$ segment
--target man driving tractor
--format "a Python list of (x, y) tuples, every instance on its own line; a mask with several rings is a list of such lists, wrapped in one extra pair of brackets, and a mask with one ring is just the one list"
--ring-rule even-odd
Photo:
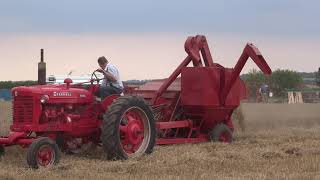
[(98, 58), (98, 63), (100, 67), (95, 71), (97, 71), (103, 74), (105, 78), (102, 83), (99, 90), (101, 99), (103, 99), (108, 96), (114, 94), (121, 94), (123, 91), (123, 85), (121, 80), (120, 79), (120, 75), (118, 69), (112, 64), (110, 64), (108, 60), (103, 56)]

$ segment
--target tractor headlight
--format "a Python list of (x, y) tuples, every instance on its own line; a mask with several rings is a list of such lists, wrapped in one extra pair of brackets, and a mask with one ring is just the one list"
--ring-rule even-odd
[(49, 100), (49, 96), (47, 95), (42, 95), (40, 99), (40, 101), (43, 105), (45, 103)]

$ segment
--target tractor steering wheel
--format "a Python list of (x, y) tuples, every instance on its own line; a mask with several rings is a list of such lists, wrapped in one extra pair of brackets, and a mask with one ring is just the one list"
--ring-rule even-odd
[(94, 81), (96, 81), (98, 85), (99, 83), (99, 82), (101, 79), (100, 80), (96, 74), (96, 72), (99, 72), (97, 70), (93, 71), (93, 73), (91, 75), (90, 81), (92, 85)]

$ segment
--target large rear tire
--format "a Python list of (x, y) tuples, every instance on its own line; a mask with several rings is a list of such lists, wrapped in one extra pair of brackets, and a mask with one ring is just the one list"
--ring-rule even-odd
[(110, 160), (127, 159), (131, 157), (135, 157), (140, 156), (144, 154), (150, 154), (153, 150), (156, 140), (156, 131), (153, 113), (143, 98), (138, 97), (134, 96), (124, 96), (119, 98), (109, 106), (107, 112), (104, 114), (103, 119), (101, 139), (102, 141), (103, 147), (107, 154), (107, 158)]

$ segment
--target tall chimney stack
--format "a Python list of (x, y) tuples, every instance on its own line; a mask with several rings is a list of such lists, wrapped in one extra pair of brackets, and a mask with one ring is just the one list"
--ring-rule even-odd
[(45, 85), (46, 83), (46, 63), (44, 61), (44, 51), (45, 50), (41, 49), (41, 55), (40, 62), (38, 64), (38, 84), (41, 85)]

